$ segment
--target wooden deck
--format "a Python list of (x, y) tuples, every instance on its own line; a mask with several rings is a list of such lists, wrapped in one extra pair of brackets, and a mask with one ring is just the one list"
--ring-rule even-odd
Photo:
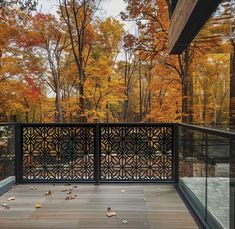
[[(73, 183), (71, 186), (46, 184), (38, 185), (26, 185), (18, 185), (9, 192), (0, 197), (0, 204), (6, 203), (10, 205), (10, 209), (5, 209), (0, 205), (0, 228), (8, 229), (11, 228), (25, 228), (40, 229), (44, 228), (73, 229), (71, 228), (87, 229), (91, 228), (96, 229), (103, 229), (107, 228), (114, 229), (120, 228), (145, 229), (174, 229), (199, 228), (176, 191), (173, 185), (99, 185), (82, 185), (78, 184), (76, 188)], [(61, 191), (67, 189), (73, 189), (72, 193), (78, 196), (72, 200), (64, 200), (68, 193)], [(107, 207), (111, 207), (118, 215), (108, 219), (105, 213)], [(42, 208), (38, 209), (34, 208), (36, 203), (42, 203)], [(53, 195), (47, 196), (43, 195), (50, 189)], [(10, 196), (15, 196), (15, 200), (7, 201)], [(31, 190), (31, 187), (37, 188), (37, 190)], [(121, 221), (127, 220), (126, 224)]]

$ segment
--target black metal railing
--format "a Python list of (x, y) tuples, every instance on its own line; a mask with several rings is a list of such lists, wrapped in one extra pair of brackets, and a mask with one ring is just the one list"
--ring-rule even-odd
[(19, 179), (21, 182), (46, 181), (69, 181), (67, 180), (76, 181), (93, 181), (95, 172), (94, 169), (95, 159), (94, 161), (95, 137), (94, 126), (90, 125), (58, 125), (54, 124), (44, 125), (37, 125), (34, 124), (30, 125), (21, 125), (21, 129), (22, 145), (20, 170), (21, 170)]
[(170, 181), (174, 182), (174, 153), (173, 142), (174, 130), (173, 125), (167, 124), (146, 124), (101, 124), (99, 127), (100, 159), (100, 181)]
[(17, 179), (18, 182), (63, 182), (67, 181), (76, 182), (93, 182), (97, 183), (102, 182), (176, 182), (176, 155), (174, 149), (174, 137), (176, 128), (174, 124), (122, 124), (117, 124), (16, 124), (17, 142)]
[(0, 124), (0, 180), (15, 174), (17, 183), (50, 182), (89, 182), (97, 184), (101, 182), (153, 182), (157, 183), (164, 182), (174, 183), (198, 216), (203, 224), (210, 228), (234, 228), (235, 184), (235, 132), (225, 131), (215, 129), (184, 124), (158, 124), (136, 123), (89, 124), (77, 123), (30, 124), (26, 123), (8, 124)]

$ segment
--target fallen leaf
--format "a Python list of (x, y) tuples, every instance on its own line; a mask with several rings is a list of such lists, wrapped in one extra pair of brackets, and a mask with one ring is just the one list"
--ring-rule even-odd
[(10, 209), (10, 206), (8, 204), (5, 203), (1, 205), (6, 209)]
[(71, 196), (71, 199), (75, 199), (77, 196), (78, 195), (75, 195)]
[(35, 208), (38, 208), (36, 209), (41, 208), (42, 208), (42, 205), (39, 203), (38, 202), (35, 206)]
[(6, 200), (10, 201), (15, 200), (15, 196), (11, 196), (13, 197), (10, 197)]
[(112, 211), (111, 207), (108, 207), (106, 212), (106, 216), (109, 217), (116, 216), (116, 212)]
[(76, 195), (69, 196), (69, 194), (66, 198), (65, 196), (65, 200), (71, 200), (76, 198), (78, 196)]
[(38, 189), (34, 187), (30, 187), (30, 190), (36, 190)]
[(52, 195), (52, 193), (50, 189), (49, 191), (44, 194), (45, 196)]

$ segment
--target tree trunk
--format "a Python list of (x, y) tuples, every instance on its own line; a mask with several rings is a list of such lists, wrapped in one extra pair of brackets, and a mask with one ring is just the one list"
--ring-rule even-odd
[(56, 114), (55, 116), (56, 122), (63, 122), (63, 117), (61, 105), (61, 98), (60, 91), (60, 87), (61, 86), (57, 85), (56, 90), (56, 95), (55, 104), (56, 110)]
[(181, 66), (182, 78), (182, 122), (185, 123), (192, 123), (193, 121), (193, 80), (191, 76), (190, 77), (189, 72), (188, 70), (190, 62), (189, 51), (189, 46), (184, 52)]
[(230, 126), (231, 128), (235, 128), (235, 43), (233, 42), (232, 41), (233, 45), (233, 53), (230, 54)]
[(127, 55), (126, 53), (125, 68), (124, 77), (125, 93), (126, 99), (124, 101), (124, 106), (123, 119), (124, 123), (126, 121), (128, 114), (127, 115), (128, 105), (128, 79), (127, 81), (128, 75), (128, 64)]
[(37, 105), (39, 104), (36, 104), (34, 108), (33, 113), (32, 122), (35, 122), (36, 117)]
[(152, 77), (152, 58), (151, 61), (149, 68), (149, 73), (148, 82), (149, 80), (148, 85), (148, 113), (150, 116), (152, 104), (152, 93), (150, 87), (151, 89)]
[(142, 102), (142, 76), (141, 67), (141, 63), (139, 60), (139, 113), (140, 111), (139, 117), (139, 121), (141, 122), (143, 118)]
[(85, 109), (84, 84), (86, 76), (85, 73), (87, 63), (89, 59), (91, 49), (91, 45), (90, 40), (88, 42), (86, 39), (88, 29), (88, 25), (94, 16), (95, 11), (92, 10), (98, 10), (93, 6), (98, 6), (99, 1), (90, 0), (86, 0), (72, 1), (67, 0), (61, 1), (58, 2), (60, 3), (61, 15), (65, 22), (67, 27), (70, 41), (71, 47), (73, 53), (74, 59), (77, 69), (79, 82), (78, 87), (79, 91), (78, 117), (77, 121), (84, 122), (88, 121), (85, 115)]
[[(203, 119), (202, 118), (203, 123), (206, 123), (206, 118), (207, 104), (207, 89), (205, 89), (204, 90), (203, 106), (203, 110), (202, 117)], [(206, 82), (206, 88), (207, 88), (207, 80)]]
[(79, 84), (79, 106), (80, 104), (79, 116), (78, 121), (81, 122), (86, 122), (87, 120), (85, 116), (85, 105), (84, 90), (84, 84), (85, 83), (81, 82)]
[(28, 102), (26, 98), (24, 98), (26, 108), (25, 115), (25, 119), (28, 124), (29, 120), (29, 114), (28, 109), (29, 111), (29, 106)]

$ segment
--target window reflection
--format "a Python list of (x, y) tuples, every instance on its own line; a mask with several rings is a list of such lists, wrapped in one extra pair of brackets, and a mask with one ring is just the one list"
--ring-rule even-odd
[(199, 124), (204, 124), (221, 127), (235, 127), (235, 59), (234, 55), (235, 51), (235, 0), (225, 0), (220, 5), (212, 17), (199, 33), (190, 46), (190, 51), (189, 72), (188, 77), (193, 80), (188, 80), (188, 88), (192, 88), (192, 92), (188, 93), (192, 97), (192, 101), (189, 105), (194, 106), (188, 109), (193, 111), (193, 122)]

